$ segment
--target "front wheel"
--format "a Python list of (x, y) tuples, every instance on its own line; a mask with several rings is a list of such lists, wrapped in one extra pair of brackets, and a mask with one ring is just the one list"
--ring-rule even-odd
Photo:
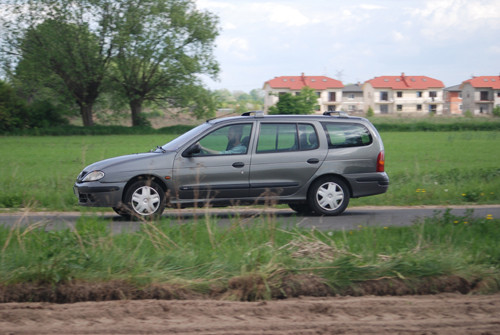
[(166, 198), (164, 190), (160, 187), (158, 183), (152, 180), (139, 180), (130, 185), (127, 189), (124, 198), (124, 202), (131, 216), (144, 219), (157, 218), (161, 215), (165, 207), (165, 200)]
[(310, 207), (308, 203), (289, 203), (288, 206), (293, 210), (299, 214), (306, 215), (312, 214), (311, 208)]
[(339, 215), (344, 212), (348, 205), (350, 198), (350, 193), (346, 183), (342, 179), (335, 177), (324, 177), (313, 183), (308, 194), (308, 199), (311, 209), (318, 214), (332, 216)]

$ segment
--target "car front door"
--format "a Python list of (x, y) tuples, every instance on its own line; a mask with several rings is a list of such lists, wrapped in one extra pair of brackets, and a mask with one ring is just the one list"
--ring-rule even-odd
[(249, 193), (249, 180), (250, 158), (248, 147), (253, 126), (253, 123), (246, 122), (219, 127), (203, 137), (197, 142), (191, 143), (191, 146), (198, 145), (201, 151), (187, 155), (188, 148), (178, 153), (174, 162), (173, 175), (173, 181), (175, 186), (176, 198), (182, 201), (204, 202), (213, 200), (228, 199), (226, 200), (248, 197)]

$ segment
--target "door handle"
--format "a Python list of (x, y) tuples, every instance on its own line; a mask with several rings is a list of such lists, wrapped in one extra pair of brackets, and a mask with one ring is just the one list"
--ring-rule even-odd
[(240, 168), (244, 167), (245, 164), (242, 162), (236, 162), (231, 165), (236, 168)]
[(307, 163), (311, 164), (315, 164), (319, 163), (319, 159), (317, 158), (311, 158), (307, 160)]

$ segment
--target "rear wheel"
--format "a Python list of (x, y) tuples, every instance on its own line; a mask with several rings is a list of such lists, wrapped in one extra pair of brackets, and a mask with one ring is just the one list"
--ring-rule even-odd
[(125, 208), (121, 207), (117, 212), (121, 215), (124, 213), (129, 216), (145, 219), (151, 219), (160, 217), (164, 210), (165, 206), (165, 193), (158, 183), (153, 180), (139, 180), (130, 185), (127, 189), (124, 198)]
[(324, 177), (313, 183), (309, 191), (308, 198), (309, 204), (312, 210), (318, 214), (333, 216), (343, 213), (347, 207), (350, 199), (350, 193), (346, 183), (341, 179), (337, 177)]

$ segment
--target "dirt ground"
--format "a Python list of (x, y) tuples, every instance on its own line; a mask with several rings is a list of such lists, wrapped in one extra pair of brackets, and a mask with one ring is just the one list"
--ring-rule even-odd
[(370, 296), (354, 297), (301, 298), (256, 302), (242, 302), (211, 300), (126, 300), (64, 304), (42, 303), (0, 303), (0, 334), (209, 334), (446, 334), (500, 334), (500, 294), (490, 295), (464, 295), (456, 293), (445, 293), (436, 295), (385, 297)]

